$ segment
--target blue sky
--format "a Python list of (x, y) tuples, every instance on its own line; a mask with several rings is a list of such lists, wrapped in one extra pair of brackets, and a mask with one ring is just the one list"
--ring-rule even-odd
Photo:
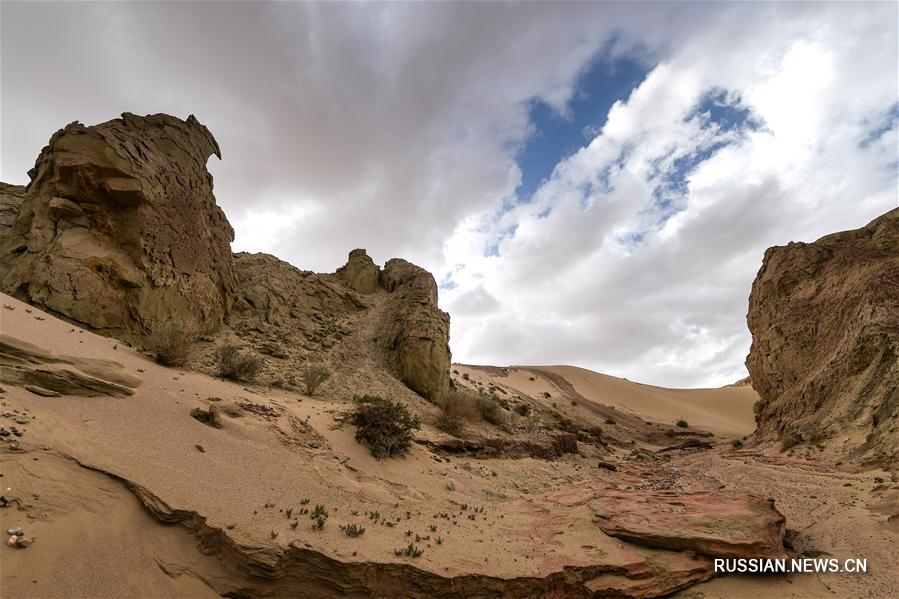
[(616, 101), (624, 101), (638, 84), (642, 82), (651, 68), (630, 56), (610, 57), (608, 45), (594, 57), (577, 77), (574, 83), (572, 96), (563, 113), (538, 98), (530, 101), (529, 118), (534, 130), (516, 157), (522, 175), (521, 184), (516, 190), (518, 201), (528, 201), (542, 182), (549, 178), (556, 165), (588, 143), (604, 125), (609, 111)]

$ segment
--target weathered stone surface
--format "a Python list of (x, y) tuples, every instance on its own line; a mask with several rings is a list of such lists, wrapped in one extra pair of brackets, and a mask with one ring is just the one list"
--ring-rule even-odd
[(449, 315), (439, 309), (437, 301), (437, 284), (429, 272), (402, 259), (392, 259), (386, 263), (380, 278), (382, 286), (394, 296), (390, 299), (391, 309), (386, 312), (384, 342), (390, 353), (392, 366), (400, 379), (421, 395), (435, 402), (448, 390), (451, 357), (449, 347)]
[(19, 208), (24, 199), (26, 188), (23, 186), (13, 185), (0, 182), (0, 242), (4, 238), (8, 236), (18, 215)]
[(210, 154), (221, 155), (213, 136), (192, 115), (185, 121), (166, 115), (137, 116), (126, 112), (121, 118), (88, 128), (75, 121), (53, 135), (29, 173), (31, 179), (11, 231), (0, 242), (0, 288), (25, 300), (112, 335), (138, 340), (160, 323), (174, 322), (185, 328), (200, 331), (214, 330), (222, 323), (235, 283), (229, 247), (234, 233), (212, 195), (212, 179), (204, 166)]
[(36, 394), (49, 397), (60, 395), (101, 396), (130, 396), (141, 381), (126, 373), (119, 363), (108, 360), (81, 358), (66, 356), (57, 356), (37, 346), (10, 336), (0, 334), (0, 382), (20, 386)]
[(783, 556), (783, 539), (786, 518), (775, 508), (773, 499), (750, 493), (731, 491), (680, 493), (665, 491), (649, 492), (609, 490), (588, 504), (595, 514), (595, 521), (605, 534), (637, 544), (655, 548), (692, 551), (712, 557), (731, 558), (770, 558)]
[(378, 289), (380, 269), (367, 254), (365, 249), (354, 249), (349, 253), (348, 262), (342, 267), (337, 270), (337, 275), (347, 286), (356, 291), (365, 294), (372, 294)]
[(754, 340), (746, 363), (761, 399), (757, 407), (758, 436), (762, 439), (782, 439), (786, 444), (838, 442), (837, 449), (872, 460), (895, 463), (899, 457), (899, 251), (899, 209), (894, 209), (860, 229), (827, 236), (813, 243), (796, 243), (768, 249), (750, 295), (748, 323)]

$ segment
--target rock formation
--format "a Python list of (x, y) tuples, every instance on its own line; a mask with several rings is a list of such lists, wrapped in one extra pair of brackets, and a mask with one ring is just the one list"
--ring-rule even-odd
[(386, 263), (380, 278), (382, 286), (393, 295), (383, 326), (385, 333), (384, 342), (391, 355), (391, 364), (400, 378), (418, 393), (433, 401), (437, 401), (449, 389), (450, 352), (448, 344), (449, 336), (449, 315), (438, 308), (436, 282), (429, 272), (404, 260), (392, 259)]
[[(294, 370), (310, 358), (320, 362), (338, 340), (350, 334), (352, 315), (374, 305), (384, 310), (386, 333), (377, 344), (395, 374), (417, 392), (435, 401), (449, 385), (448, 316), (437, 308), (437, 287), (431, 274), (403, 260), (391, 260), (383, 273), (362, 248), (351, 251), (347, 263), (333, 275), (304, 272), (269, 255), (231, 254), (232, 229), (212, 194), (212, 178), (204, 166), (210, 154), (221, 155), (214, 137), (192, 115), (185, 121), (162, 114), (142, 117), (125, 112), (121, 118), (88, 128), (75, 122), (54, 134), (29, 173), (29, 186), (0, 185), (0, 289), (99, 332), (148, 346), (154, 330), (171, 325), (207, 338), (223, 326), (261, 353), (292, 362)], [(363, 299), (385, 290), (390, 294), (384, 302)]]
[(827, 236), (813, 243), (794, 243), (768, 249), (750, 295), (748, 323), (754, 340), (746, 363), (754, 387), (761, 397), (757, 407), (758, 436), (762, 439), (780, 439), (785, 447), (802, 443), (835, 444), (840, 452), (882, 462), (895, 462), (899, 456), (899, 281), (899, 209), (892, 210), (859, 229)]
[(353, 249), (349, 255), (348, 262), (342, 267), (337, 270), (337, 276), (344, 281), (347, 286), (360, 293), (367, 294), (373, 293), (378, 289), (380, 269), (367, 254), (365, 249)]
[(160, 323), (174, 322), (186, 329), (209, 332), (220, 325), (236, 283), (229, 249), (234, 233), (212, 195), (212, 179), (204, 166), (210, 154), (221, 155), (217, 143), (207, 129), (192, 116), (185, 121), (162, 114), (142, 117), (126, 113), (120, 118), (89, 128), (75, 121), (54, 134), (38, 157), (12, 230), (0, 241), (0, 288), (30, 302), (106, 333), (130, 339), (140, 338)]
[(726, 558), (776, 558), (784, 556), (783, 539), (785, 528), (785, 517), (775, 508), (773, 499), (743, 492), (728, 491), (681, 493), (667, 491), (649, 492), (627, 492), (609, 491), (590, 503), (600, 529), (606, 534), (638, 544), (656, 548), (693, 551), (707, 556)]
[(82, 358), (55, 355), (35, 345), (7, 335), (0, 334), (0, 382), (24, 387), (36, 395), (47, 396), (69, 395), (90, 396), (130, 396), (140, 383), (139, 379), (126, 373), (120, 364), (107, 360)]
[(0, 242), (9, 235), (19, 212), (19, 208), (24, 199), (26, 188), (23, 186), (13, 185), (0, 182)]

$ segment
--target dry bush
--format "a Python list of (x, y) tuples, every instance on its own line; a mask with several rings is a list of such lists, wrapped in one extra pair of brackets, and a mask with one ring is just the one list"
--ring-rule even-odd
[(483, 394), (479, 394), (476, 401), (477, 408), (483, 419), (489, 423), (498, 426), (506, 425), (507, 419), (506, 412), (502, 407), (500, 402), (495, 395), (488, 396)]
[(464, 429), (465, 423), (478, 420), (480, 415), (475, 398), (472, 394), (461, 391), (451, 391), (443, 395), (438, 404), (441, 411), (436, 423), (437, 427), (452, 435), (458, 435)]
[(389, 457), (406, 453), (412, 445), (412, 431), (420, 428), (420, 419), (399, 402), (392, 402), (378, 396), (366, 395), (355, 399), (356, 407), (347, 419), (358, 428), (355, 437), (358, 442), (368, 444), (374, 457)]
[(147, 338), (147, 344), (157, 363), (166, 366), (182, 366), (192, 357), (196, 336), (194, 332), (181, 328), (174, 323), (169, 322), (161, 325), (149, 334)]
[(231, 343), (227, 343), (218, 348), (217, 354), (219, 373), (225, 378), (237, 381), (252, 382), (262, 369), (263, 359), (251, 351), (242, 351), (238, 345)]
[(330, 378), (331, 372), (325, 365), (308, 365), (302, 370), (301, 378), (306, 388), (308, 395), (313, 395), (320, 385)]

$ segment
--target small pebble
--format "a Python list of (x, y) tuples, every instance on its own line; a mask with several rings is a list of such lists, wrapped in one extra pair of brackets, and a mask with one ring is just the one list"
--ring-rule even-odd
[(21, 538), (23, 539), (19, 539), (16, 543), (16, 546), (20, 548), (26, 548), (32, 544), (32, 540)]
[(18, 527), (13, 527), (15, 528), (10, 528), (7, 530), (7, 534), (12, 535), (18, 536), (22, 536), (23, 535), (23, 531), (22, 529)]
[(8, 546), (13, 546), (17, 544), (18, 538), (18, 537), (14, 535), (9, 538), (7, 542)]

